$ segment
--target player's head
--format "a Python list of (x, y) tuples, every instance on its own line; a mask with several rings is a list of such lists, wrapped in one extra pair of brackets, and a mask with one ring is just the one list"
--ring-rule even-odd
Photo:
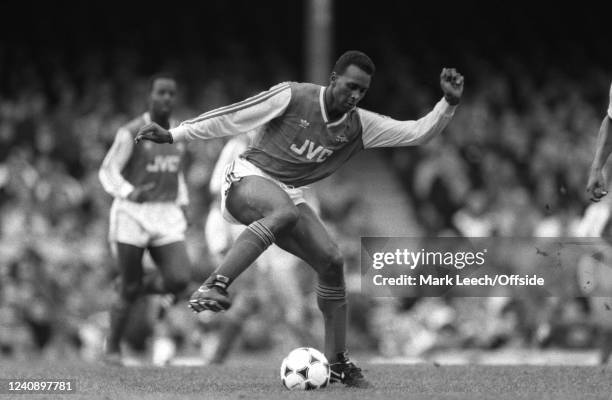
[(375, 72), (375, 66), (371, 59), (363, 52), (351, 50), (346, 52), (339, 57), (334, 66), (330, 79), (330, 85), (333, 101), (333, 107), (338, 110), (345, 112), (356, 106), (365, 95), (370, 86), (371, 80)]
[(149, 108), (152, 113), (160, 117), (169, 117), (174, 107), (177, 87), (175, 78), (170, 74), (164, 73), (160, 73), (151, 77), (150, 80)]

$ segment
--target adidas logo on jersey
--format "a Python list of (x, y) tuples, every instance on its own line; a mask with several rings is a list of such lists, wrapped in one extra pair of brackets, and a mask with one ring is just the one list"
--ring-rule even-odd
[(304, 129), (309, 127), (310, 125), (310, 124), (307, 120), (303, 119), (301, 119), (298, 125), (302, 128), (304, 128)]
[(336, 136), (335, 140), (340, 143), (347, 143), (349, 141), (347, 137), (343, 134)]

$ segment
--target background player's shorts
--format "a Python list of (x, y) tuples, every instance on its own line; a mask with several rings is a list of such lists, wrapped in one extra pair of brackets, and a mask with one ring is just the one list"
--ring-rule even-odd
[(221, 187), (221, 210), (224, 218), (228, 221), (234, 224), (240, 224), (240, 222), (235, 219), (226, 208), (226, 197), (232, 183), (239, 181), (244, 177), (253, 175), (263, 177), (275, 183), (287, 193), (295, 205), (296, 205), (306, 202), (304, 198), (304, 193), (302, 189), (289, 186), (272, 177), (248, 161), (242, 158), (238, 158), (225, 168), (224, 180)]
[(159, 202), (137, 203), (121, 199), (115, 199), (111, 208), (110, 216), (109, 239), (111, 243), (118, 242), (132, 245), (141, 248), (162, 246), (185, 240), (185, 232), (187, 228), (187, 222), (180, 207), (173, 202)]
[(219, 264), (222, 260), (234, 241), (245, 228), (242, 226), (231, 224), (225, 220), (222, 214), (219, 202), (215, 201), (211, 206), (205, 222), (204, 229), (206, 243), (214, 264)]

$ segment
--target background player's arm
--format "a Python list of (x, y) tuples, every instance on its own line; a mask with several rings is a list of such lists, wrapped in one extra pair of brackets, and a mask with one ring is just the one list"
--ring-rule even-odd
[(607, 183), (603, 173), (603, 169), (612, 151), (612, 92), (612, 85), (610, 91), (610, 99), (607, 114), (603, 119), (599, 131), (595, 155), (592, 163), (586, 190), (590, 193), (592, 201), (597, 201), (607, 194)]
[(601, 237), (605, 228), (609, 221), (610, 217), (610, 204), (602, 203), (592, 204), (586, 209), (583, 217), (579, 223), (576, 229), (577, 236), (582, 237)]
[(415, 121), (400, 121), (365, 110), (358, 109), (362, 124), (364, 148), (381, 147), (396, 147), (422, 144), (438, 134), (445, 128), (452, 117), (463, 93), (464, 77), (454, 69), (444, 68), (440, 76), (440, 85), (445, 97), (436, 104), (433, 110), (423, 117)]
[(189, 200), (188, 189), (183, 170), (178, 173), (178, 186), (176, 204), (182, 207), (187, 207), (189, 204)]
[(179, 126), (168, 131), (153, 123), (141, 128), (136, 138), (136, 142), (143, 140), (149, 140), (160, 143), (169, 143), (197, 139), (206, 139), (241, 134), (255, 129), (265, 124), (283, 113), (290, 102), (291, 96), (291, 87), (288, 83), (276, 85), (269, 90), (237, 103), (210, 111), (190, 120), (182, 122)]
[(188, 211), (189, 199), (188, 189), (183, 171), (178, 171), (178, 184), (176, 204), (179, 206), (189, 227), (191, 224), (191, 218)]
[(114, 197), (124, 199), (128, 197), (130, 193), (134, 190), (134, 186), (124, 179), (121, 172), (131, 156), (133, 148), (133, 141), (131, 133), (126, 129), (118, 129), (114, 142), (106, 155), (99, 171), (99, 179), (105, 191)]

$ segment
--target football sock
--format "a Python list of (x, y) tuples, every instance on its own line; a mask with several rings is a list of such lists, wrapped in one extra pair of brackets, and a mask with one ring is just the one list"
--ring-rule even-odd
[(110, 330), (106, 346), (106, 353), (113, 353), (120, 352), (120, 345), (124, 330), (128, 320), (131, 308), (129, 304), (123, 300), (119, 300), (118, 302), (112, 305), (110, 312)]
[(338, 353), (344, 353), (346, 349), (347, 304), (346, 298), (345, 287), (343, 286), (334, 287), (318, 283), (315, 289), (318, 306), (323, 315), (325, 331), (325, 354), (330, 363), (338, 361)]
[(227, 286), (241, 274), (245, 270), (275, 241), (275, 237), (272, 231), (260, 220), (252, 223), (240, 234), (227, 254), (224, 260), (221, 264), (214, 272), (212, 276), (220, 275), (228, 279)]

